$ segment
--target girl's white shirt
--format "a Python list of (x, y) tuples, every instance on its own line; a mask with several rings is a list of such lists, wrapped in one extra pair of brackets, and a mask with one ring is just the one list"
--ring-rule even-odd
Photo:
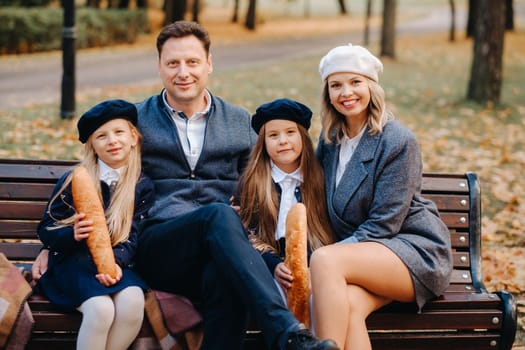
[(271, 163), (271, 173), (273, 181), (281, 186), (281, 192), (277, 225), (275, 236), (275, 240), (285, 237), (286, 229), (286, 217), (290, 209), (297, 201), (295, 194), (295, 189), (303, 183), (303, 177), (300, 168), (291, 173), (287, 173), (283, 171), (272, 162)]
[(109, 186), (114, 182), (118, 182), (121, 174), (125, 168), (125, 166), (115, 169), (112, 168), (102, 161), (103, 160), (98, 159), (99, 170), (100, 180), (105, 182)]

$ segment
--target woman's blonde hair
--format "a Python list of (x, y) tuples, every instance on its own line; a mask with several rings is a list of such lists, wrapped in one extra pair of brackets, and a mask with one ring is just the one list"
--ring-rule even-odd
[[(140, 178), (141, 172), (141, 147), (143, 138), (139, 131), (132, 123), (128, 121), (131, 133), (136, 135), (138, 141), (136, 146), (132, 147), (128, 158), (128, 162), (121, 175), (111, 199), (108, 207), (105, 211), (108, 228), (113, 246), (128, 239), (132, 224), (135, 205), (135, 187)], [(84, 152), (84, 157), (79, 165), (85, 166), (93, 180), (98, 194), (102, 203), (102, 195), (101, 191), (98, 158), (92, 144), (91, 135), (85, 145)], [(53, 197), (50, 201), (47, 209), (52, 217), (51, 207), (54, 202), (71, 182), (72, 173), (66, 179), (60, 189)], [(57, 220), (57, 225), (52, 228), (54, 229), (65, 226), (72, 226), (74, 221), (72, 216), (61, 220)]]
[[(343, 115), (337, 111), (330, 101), (328, 79), (326, 79), (323, 84), (321, 100), (321, 109), (320, 113), (324, 138), (325, 142), (330, 143), (334, 142), (339, 143), (344, 135), (345, 129), (345, 119)], [(376, 82), (363, 75), (368, 84), (370, 92), (370, 102), (368, 106), (368, 115), (366, 123), (371, 135), (375, 135), (382, 132), (383, 127), (389, 120), (393, 118), (393, 114), (386, 108), (385, 94), (383, 88)]]
[[(261, 251), (278, 251), (275, 235), (279, 210), (279, 197), (271, 175), (271, 160), (265, 146), (265, 124), (259, 132), (259, 137), (251, 152), (248, 164), (240, 179), (240, 216), (244, 226), (255, 230), (250, 238), (255, 248)], [(312, 141), (306, 128), (297, 124), (303, 145), (303, 150), (300, 157), (300, 169), (306, 178), (301, 187), (302, 202), (307, 209), (308, 243), (310, 249), (314, 250), (320, 247), (334, 242), (334, 236), (328, 216), (325, 198), (324, 179), (322, 168), (315, 155)]]

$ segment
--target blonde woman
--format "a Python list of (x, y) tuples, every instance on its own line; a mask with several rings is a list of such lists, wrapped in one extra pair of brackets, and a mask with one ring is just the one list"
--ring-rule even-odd
[(80, 164), (87, 168), (95, 182), (98, 193), (103, 202), (117, 266), (117, 278), (104, 274), (98, 274), (85, 241), (93, 229), (92, 221), (84, 219), (86, 214), (75, 212), (71, 191), (71, 172), (66, 173), (57, 183), (38, 228), (38, 235), (49, 252), (48, 268), (39, 279), (37, 286), (55, 305), (66, 310), (78, 309), (83, 315), (77, 341), (77, 349), (124, 350), (129, 347), (141, 327), (143, 316), (145, 282), (132, 270), (137, 244), (137, 227), (140, 220), (144, 218), (154, 199), (152, 182), (141, 173), (141, 146), (142, 138), (135, 126), (137, 122), (137, 112), (134, 104), (121, 100), (109, 100), (95, 106), (82, 115), (78, 122), (79, 140), (85, 144), (85, 155)]
[(310, 270), (312, 279), (313, 313), (316, 336), (333, 338), (341, 349), (366, 350), (371, 348), (365, 321), (369, 314), (391, 301), (414, 302), (421, 308), (427, 301), (438, 296), (448, 285), (452, 268), (452, 261), (449, 231), (439, 216), (435, 205), (421, 196), (422, 163), (417, 141), (410, 131), (392, 118), (385, 108), (385, 95), (377, 80), (383, 68), (382, 62), (363, 47), (349, 44), (332, 49), (321, 61), (319, 68), (323, 84), (321, 113), (323, 132), (318, 147), (318, 155), (325, 171), (327, 200), (330, 219), (339, 242), (316, 250), (311, 257)]

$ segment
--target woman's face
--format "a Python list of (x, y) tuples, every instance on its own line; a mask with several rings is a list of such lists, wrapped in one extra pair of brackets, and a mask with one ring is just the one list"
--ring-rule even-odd
[(297, 123), (292, 121), (280, 119), (276, 119), (265, 122), (264, 133), (266, 151), (276, 166), (285, 172), (290, 173), (294, 171), (299, 167), (303, 144), (299, 129)]
[(109, 166), (116, 169), (126, 165), (132, 148), (136, 146), (138, 142), (138, 136), (131, 128), (128, 121), (124, 119), (118, 118), (109, 121), (98, 128), (90, 137), (91, 144), (95, 152), (100, 159)]
[(344, 116), (347, 121), (353, 120), (360, 121), (366, 120), (369, 102), (370, 102), (370, 90), (367, 78), (361, 75), (353, 73), (342, 72), (331, 74), (327, 79), (328, 88), (330, 101), (336, 110)]

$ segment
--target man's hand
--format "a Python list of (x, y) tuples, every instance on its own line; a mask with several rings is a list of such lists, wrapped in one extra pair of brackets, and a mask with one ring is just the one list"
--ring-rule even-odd
[(47, 269), (48, 265), (49, 251), (48, 249), (42, 249), (39, 254), (36, 258), (32, 266), (32, 277), (34, 281), (38, 281), (43, 274)]

